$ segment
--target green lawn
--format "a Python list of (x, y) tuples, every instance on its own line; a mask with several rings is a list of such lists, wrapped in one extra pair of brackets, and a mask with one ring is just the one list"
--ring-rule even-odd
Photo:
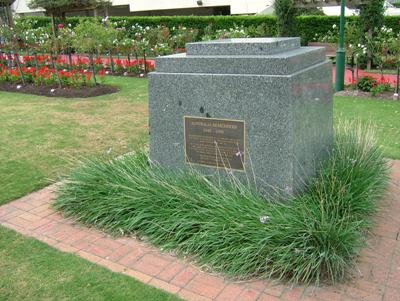
[[(108, 78), (109, 83), (120, 86), (122, 90), (115, 94), (88, 99), (72, 99), (50, 98), (13, 93), (0, 92), (0, 204), (7, 202), (40, 188), (57, 179), (58, 174), (67, 171), (74, 159), (84, 156), (113, 156), (130, 151), (147, 142), (147, 79), (115, 78)], [(8, 275), (0, 277), (0, 300), (168, 300), (176, 300), (149, 287), (138, 283), (132, 279), (111, 272), (71, 255), (61, 253), (39, 242), (24, 237), (0, 227), (0, 275)], [(372, 121), (377, 125), (379, 141), (388, 157), (400, 159), (400, 102), (344, 97), (335, 97), (335, 116), (352, 119), (359, 118), (366, 122)]]
[(400, 102), (388, 100), (381, 100), (364, 98), (344, 97), (335, 97), (334, 102), (334, 111), (335, 119), (359, 119), (364, 122), (373, 124), (376, 128), (378, 142), (382, 147), (386, 156), (395, 159), (400, 159)]
[(111, 300), (124, 301), (132, 300), (143, 301), (147, 300), (158, 301), (176, 301), (181, 300), (172, 295), (146, 285), (127, 276), (113, 272), (71, 254), (60, 252), (32, 238), (26, 238), (0, 226), (0, 300), (27, 300), (31, 301), (48, 300), (102, 300), (107, 301)]
[(73, 99), (51, 98), (15, 93), (0, 92), (0, 204), (16, 198), (46, 185), (52, 180), (57, 178), (58, 173), (65, 172), (72, 161), (81, 156), (93, 156), (106, 155), (110, 148), (112, 156), (129, 151), (147, 141), (147, 101), (147, 79), (110, 77), (107, 83), (119, 85), (122, 89), (119, 93), (88, 99)]

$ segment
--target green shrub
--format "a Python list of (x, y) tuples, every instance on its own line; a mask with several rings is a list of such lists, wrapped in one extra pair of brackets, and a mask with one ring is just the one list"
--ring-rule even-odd
[(362, 91), (367, 92), (371, 92), (374, 87), (377, 86), (377, 80), (370, 76), (364, 76), (360, 78), (357, 83), (357, 88)]
[(78, 221), (95, 226), (117, 235), (134, 233), (143, 239), (168, 250), (174, 250), (181, 255), (189, 255), (195, 260), (227, 275), (238, 278), (258, 277), (263, 278), (273, 277), (299, 282), (334, 282), (343, 279), (365, 241), (365, 229), (370, 226), (370, 216), (376, 211), (377, 201), (384, 193), (388, 178), (388, 168), (380, 150), (376, 145), (370, 128), (364, 127), (357, 123), (340, 125), (336, 130), (335, 141), (331, 156), (321, 167), (316, 176), (309, 184), (307, 191), (285, 202), (268, 201), (233, 178), (227, 184), (215, 181), (194, 171), (171, 171), (149, 162), (145, 151), (104, 162), (100, 160), (88, 161), (78, 167), (67, 176), (59, 188), (55, 207), (67, 216), (75, 216)]
[[(127, 27), (137, 24), (145, 27), (150, 26), (166, 25), (170, 28), (182, 26), (199, 30), (200, 36), (202, 36), (207, 26), (211, 25), (213, 30), (222, 30), (232, 28), (236, 26), (253, 27), (263, 26), (266, 32), (276, 35), (277, 31), (276, 18), (272, 16), (151, 16), (147, 17), (137, 16), (130, 16), (126, 17), (109, 17), (110, 22), (122, 21), (126, 21)], [(320, 36), (324, 35), (332, 28), (333, 24), (339, 25), (339, 17), (335, 16), (298, 16), (296, 23), (296, 35), (300, 36), (304, 45), (313, 40), (316, 35)], [(400, 28), (398, 25), (400, 20), (400, 16), (385, 16), (385, 26), (393, 29), (394, 31), (399, 32)], [(23, 20), (29, 20), (36, 23), (33, 26), (38, 27), (50, 25), (50, 17), (23, 17)], [(75, 27), (81, 19), (93, 18), (91, 17), (68, 17), (66, 22)], [(345, 19), (350, 22), (357, 22), (358, 18), (353, 16)]]
[(392, 90), (390, 83), (382, 83), (375, 86), (371, 89), (372, 95), (373, 96), (377, 96), (375, 95), (383, 92), (390, 91)]

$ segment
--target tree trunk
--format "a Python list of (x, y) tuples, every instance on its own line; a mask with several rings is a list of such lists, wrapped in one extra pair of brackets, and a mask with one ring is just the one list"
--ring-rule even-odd
[(356, 83), (358, 83), (359, 79), (359, 59), (357, 55), (356, 62)]
[(53, 12), (50, 13), (51, 19), (51, 23), (53, 35), (54, 37), (58, 36), (56, 34), (56, 30), (55, 17)]
[(19, 56), (16, 52), (14, 55), (14, 59), (16, 63), (18, 70), (20, 74), (21, 80), (23, 85), (25, 86), (26, 82), (25, 81), (24, 75), (19, 61)]
[(147, 70), (146, 57), (146, 52), (143, 52), (144, 66), (144, 70), (146, 75), (147, 74)]
[(397, 69), (397, 84), (396, 91), (397, 95), (397, 99), (398, 101), (400, 97), (399, 94), (400, 91), (399, 90), (400, 82), (399, 84), (400, 76), (400, 66), (398, 66)]
[(9, 5), (6, 5), (5, 9), (6, 21), (9, 27), (14, 27), (14, 22), (12, 13), (11, 8)]
[[(369, 48), (367, 55), (367, 69), (370, 70), (372, 69), (372, 54), (370, 49)], [(371, 28), (368, 32), (369, 39), (372, 40), (372, 35), (373, 33)]]
[(11, 52), (9, 51), (7, 54), (7, 60), (8, 68), (12, 68), (13, 66), (13, 60)]
[(60, 78), (56, 64), (55, 64), (53, 55), (54, 55), (52, 51), (51, 54), (50, 52), (52, 66), (56, 73), (57, 79), (59, 84), (59, 88), (63, 87), (62, 86), (61, 78)]
[(110, 65), (111, 71), (113, 74), (115, 70), (114, 65), (113, 58), (111, 50), (110, 51), (110, 55), (109, 53), (110, 61)]
[(95, 85), (97, 85), (96, 72), (93, 59), (93, 55), (91, 52), (89, 56), (91, 67), (92, 67), (93, 77), (93, 78)]
[(72, 52), (71, 46), (70, 48), (69, 46), (68, 51), (69, 67), (70, 71), (74, 70), (73, 69), (72, 55), (71, 51)]
[(34, 56), (35, 64), (36, 72), (38, 72), (39, 68), (39, 66), (36, 52), (34, 52)]

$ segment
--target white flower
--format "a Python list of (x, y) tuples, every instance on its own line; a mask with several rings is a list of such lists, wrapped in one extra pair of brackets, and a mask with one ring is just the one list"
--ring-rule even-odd
[(19, 89), (23, 86), (19, 85), (16, 85), (18, 86), (15, 88)]
[(260, 220), (260, 222), (264, 224), (268, 222), (270, 218), (269, 216), (261, 216), (259, 220)]
[(332, 28), (334, 29), (338, 26), (336, 24), (333, 24)]
[(53, 89), (50, 90), (51, 93), (54, 93), (55, 91), (54, 87)]
[(287, 194), (288, 195), (292, 193), (292, 188), (288, 186), (286, 186), (284, 190), (285, 194)]

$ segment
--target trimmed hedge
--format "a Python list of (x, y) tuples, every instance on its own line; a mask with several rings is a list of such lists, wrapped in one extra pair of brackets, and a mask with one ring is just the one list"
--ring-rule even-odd
[[(166, 25), (170, 28), (182, 25), (191, 28), (199, 29), (201, 33), (211, 23), (214, 29), (224, 29), (232, 27), (235, 25), (242, 25), (246, 27), (264, 25), (271, 29), (271, 33), (276, 33), (276, 19), (272, 16), (158, 16), (154, 17), (132, 16), (124, 17), (110, 17), (109, 20), (114, 22), (123, 20), (127, 21), (129, 25), (139, 24), (143, 26), (156, 26), (162, 24)], [(302, 37), (302, 43), (306, 44), (314, 38), (316, 34), (323, 34), (332, 28), (333, 24), (339, 25), (339, 16), (299, 16), (297, 19), (298, 36)], [(385, 26), (392, 28), (395, 32), (400, 32), (400, 16), (385, 16)], [(36, 26), (45, 26), (50, 24), (50, 17), (24, 17), (23, 18), (37, 21)], [(93, 17), (68, 17), (66, 21), (75, 27), (81, 20)], [(347, 21), (357, 22), (358, 17), (347, 17)]]

